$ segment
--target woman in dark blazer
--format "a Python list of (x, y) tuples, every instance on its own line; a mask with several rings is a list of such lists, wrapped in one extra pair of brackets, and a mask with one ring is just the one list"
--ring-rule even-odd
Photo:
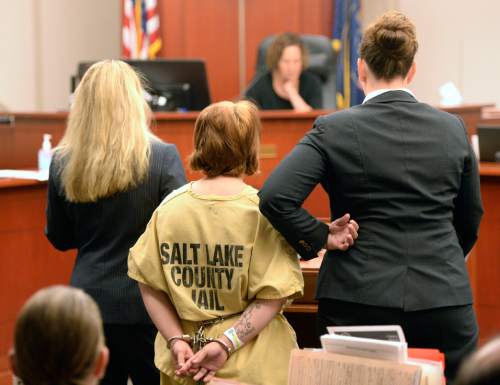
[(417, 50), (415, 28), (410, 20), (400, 13), (392, 11), (384, 15), (366, 31), (361, 44), (358, 65), (359, 81), (367, 97), (362, 105), (318, 118), (313, 128), (281, 163), (266, 182), (260, 193), (261, 211), (305, 259), (312, 258), (325, 243), (330, 229), (301, 208), (303, 202), (317, 184), (321, 183), (329, 195), (332, 219), (348, 212), (359, 223), (359, 236), (354, 245), (345, 251), (328, 251), (319, 272), (316, 295), (319, 301), (318, 319), (319, 335), (324, 334), (329, 325), (398, 324), (402, 326), (410, 347), (438, 348), (446, 355), (446, 375), (451, 381), (462, 358), (475, 348), (478, 334), (465, 258), (475, 243), (482, 212), (477, 164), (463, 122), (457, 117), (419, 102), (407, 88), (415, 73), (414, 56)]
[(135, 384), (159, 384), (159, 374), (154, 365), (154, 341), (156, 330), (146, 311), (136, 282), (127, 277), (128, 251), (144, 231), (153, 211), (170, 192), (186, 183), (184, 171), (176, 147), (162, 142), (151, 134), (148, 127), (149, 108), (145, 102), (139, 78), (132, 68), (124, 62), (115, 60), (96, 63), (86, 73), (76, 91), (65, 134), (54, 155), (49, 176), (46, 236), (59, 251), (77, 248), (78, 252), (71, 279), (71, 285), (81, 288), (97, 301), (103, 317), (106, 342), (110, 352), (110, 363), (101, 384), (125, 385), (129, 376)]

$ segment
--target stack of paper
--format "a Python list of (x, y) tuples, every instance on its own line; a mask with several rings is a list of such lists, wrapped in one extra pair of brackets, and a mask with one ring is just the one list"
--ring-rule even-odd
[(294, 350), (291, 355), (288, 385), (406, 385), (419, 385), (421, 378), (421, 368), (417, 366), (398, 363), (387, 361), (330, 353), (322, 351)]
[(321, 336), (321, 340), (322, 346), (325, 351), (335, 353), (398, 362), (405, 362), (407, 359), (407, 346), (402, 329), (397, 325), (391, 325), (389, 326), (366, 326), (344, 327), (332, 327), (328, 328), (329, 334)]
[[(362, 326), (340, 327), (328, 327), (329, 334), (321, 336), (321, 341), (324, 351), (330, 353), (334, 353), (335, 356), (340, 355), (355, 357), (359, 360), (371, 359), (367, 363), (380, 360), (385, 361), (391, 361), (397, 365), (403, 365), (402, 368), (410, 366), (419, 369), (419, 380), (415, 384), (426, 385), (441, 385), (443, 380), (443, 366), (440, 360), (434, 360), (417, 358), (413, 358), (408, 359), (408, 350), (406, 341), (401, 327), (397, 325), (388, 325), (384, 326)], [(359, 382), (345, 382), (345, 384), (356, 384)], [(379, 383), (388, 384), (389, 382), (384, 381)], [(371, 382), (366, 382), (365, 385), (371, 384)]]

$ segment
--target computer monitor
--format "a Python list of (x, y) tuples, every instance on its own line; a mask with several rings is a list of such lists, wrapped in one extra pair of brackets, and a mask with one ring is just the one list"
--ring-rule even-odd
[(500, 162), (500, 125), (479, 125), (477, 128), (478, 141), (479, 147), (479, 156), (481, 161), (492, 162)]
[[(210, 104), (210, 97), (204, 60), (196, 59), (158, 59), (154, 60), (124, 60), (142, 74), (146, 81), (145, 88), (147, 93), (146, 98), (153, 111), (174, 111), (201, 110)], [(82, 78), (86, 71), (95, 62), (81, 62), (78, 67), (78, 80)]]

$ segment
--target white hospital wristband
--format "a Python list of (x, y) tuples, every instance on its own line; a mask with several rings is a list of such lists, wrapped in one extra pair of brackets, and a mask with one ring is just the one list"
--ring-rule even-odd
[(224, 336), (226, 336), (231, 342), (233, 346), (233, 351), (238, 349), (243, 346), (243, 343), (238, 336), (234, 327), (230, 327), (232, 328), (228, 329), (224, 332)]

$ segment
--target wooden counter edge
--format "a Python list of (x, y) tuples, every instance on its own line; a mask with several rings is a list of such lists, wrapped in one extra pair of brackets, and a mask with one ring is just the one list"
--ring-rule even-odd
[(38, 185), (47, 184), (47, 181), (42, 181), (30, 179), (5, 178), (0, 178), (0, 189), (9, 188), (14, 188), (28, 186), (34, 186)]
[(479, 166), (480, 176), (500, 176), (500, 163), (490, 162), (480, 162)]

